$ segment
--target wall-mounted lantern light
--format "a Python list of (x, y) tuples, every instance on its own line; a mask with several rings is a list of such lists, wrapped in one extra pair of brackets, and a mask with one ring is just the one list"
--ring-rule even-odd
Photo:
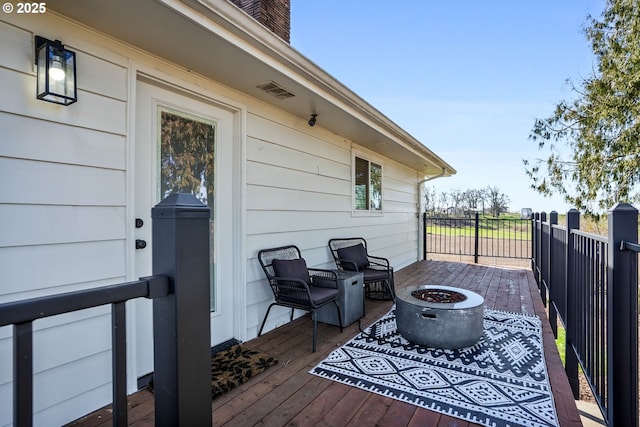
[(52, 41), (36, 35), (35, 40), (35, 61), (37, 68), (37, 99), (64, 105), (69, 105), (77, 101), (76, 72), (75, 52), (65, 49), (63, 44), (58, 40)]

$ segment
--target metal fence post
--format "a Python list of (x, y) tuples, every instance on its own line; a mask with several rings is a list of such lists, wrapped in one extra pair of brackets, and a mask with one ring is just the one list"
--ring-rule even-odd
[(539, 252), (539, 289), (542, 301), (545, 307), (547, 306), (547, 297), (546, 288), (547, 284), (545, 280), (546, 275), (548, 267), (548, 245), (545, 239), (545, 232), (544, 227), (547, 220), (547, 214), (543, 210), (540, 214), (540, 229)]
[(547, 270), (545, 276), (545, 280), (549, 295), (549, 320), (555, 339), (558, 335), (557, 326), (557, 311), (554, 304), (558, 301), (553, 299), (559, 284), (552, 283), (552, 279), (555, 277), (554, 273), (557, 268), (556, 264), (561, 260), (557, 258), (563, 254), (556, 254), (554, 250), (554, 241), (553, 226), (558, 224), (558, 213), (555, 211), (551, 211), (549, 215), (549, 226), (548, 257)]
[(566, 250), (566, 266), (565, 273), (566, 299), (566, 314), (565, 325), (566, 329), (565, 342), (565, 369), (575, 400), (579, 399), (578, 361), (575, 348), (577, 323), (576, 312), (576, 279), (574, 269), (575, 264), (574, 237), (571, 231), (575, 229), (580, 230), (580, 214), (578, 210), (574, 209), (570, 209), (567, 213), (566, 219), (567, 223), (566, 228), (567, 235)]
[(168, 296), (153, 299), (154, 336), (155, 422), (157, 426), (203, 426), (212, 424), (210, 377), (210, 303), (209, 228), (210, 210), (191, 194), (174, 194), (167, 197), (152, 209), (153, 229), (153, 274), (168, 276), (172, 292)]
[(633, 427), (638, 425), (638, 392), (637, 387), (638, 375), (637, 354), (638, 325), (637, 252), (621, 250), (621, 242), (638, 242), (638, 210), (628, 203), (619, 203), (608, 212), (608, 252), (607, 335), (608, 339), (607, 358), (609, 387), (608, 388), (608, 424)]
[(474, 252), (474, 261), (477, 265), (478, 261), (479, 243), (479, 214), (477, 211), (475, 214), (475, 231)]
[(423, 260), (427, 260), (427, 213), (425, 212), (424, 211), (422, 219), (423, 225), (423, 254)]
[(531, 258), (532, 256), (531, 264), (531, 268), (537, 283), (538, 283), (537, 270), (537, 265), (538, 261), (537, 254), (537, 223), (539, 219), (539, 212), (534, 212), (536, 213), (532, 213), (531, 220)]

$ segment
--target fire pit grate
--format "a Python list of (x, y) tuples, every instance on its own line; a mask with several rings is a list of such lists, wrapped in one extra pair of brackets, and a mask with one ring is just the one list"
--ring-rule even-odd
[(434, 303), (458, 303), (466, 300), (467, 298), (465, 295), (459, 292), (435, 288), (430, 289), (418, 289), (411, 292), (411, 294), (413, 297), (423, 301)]

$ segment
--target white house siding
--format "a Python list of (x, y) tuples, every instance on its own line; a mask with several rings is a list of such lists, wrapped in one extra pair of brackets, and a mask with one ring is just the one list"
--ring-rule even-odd
[[(273, 298), (257, 259), (259, 249), (290, 244), (298, 245), (309, 265), (320, 268), (336, 268), (327, 245), (330, 238), (359, 236), (366, 238), (371, 252), (389, 258), (397, 269), (417, 260), (417, 188), (418, 176), (416, 171), (362, 149), (357, 145), (319, 127), (310, 127), (296, 118), (286, 117), (276, 111), (264, 110), (273, 114), (258, 114), (250, 109), (247, 120), (247, 228), (247, 338), (255, 337), (268, 306)], [(353, 213), (352, 157), (355, 152), (383, 164), (383, 215)], [(270, 329), (288, 322), (288, 310), (276, 306), (270, 313), (266, 328)]]
[[(0, 18), (0, 92), (0, 176), (0, 270), (2, 274), (0, 303), (125, 281), (127, 264), (125, 246), (126, 234), (126, 155), (127, 77), (126, 59), (94, 47), (87, 49), (89, 39), (63, 23), (45, 16), (18, 17), (4, 13)], [(111, 354), (109, 307), (101, 307), (34, 322), (34, 424), (39, 425), (57, 425), (70, 420), (68, 415), (95, 409), (96, 402), (109, 402), (111, 393), (110, 376)], [(79, 103), (69, 108), (35, 100), (34, 34), (52, 35), (65, 41), (77, 53)], [(12, 418), (12, 396), (11, 327), (0, 328), (0, 425), (10, 425)]]
[[(237, 173), (242, 210), (238, 247), (245, 249), (239, 265), (246, 265), (246, 279), (235, 283), (238, 306), (238, 339), (253, 339), (272, 297), (256, 258), (258, 249), (296, 243), (311, 266), (333, 268), (333, 262), (326, 244), (331, 237), (365, 236), (372, 252), (389, 258), (397, 269), (417, 260), (417, 182), (421, 177), (410, 168), (362, 149), (357, 143), (323, 129), (321, 115), (313, 128), (300, 118), (198, 76), (52, 14), (25, 17), (5, 13), (0, 16), (0, 166), (0, 268), (0, 303), (110, 284), (134, 279), (133, 183), (131, 121), (133, 92), (128, 83), (134, 82), (137, 69), (225, 101), (246, 112), (246, 121), (236, 126), (247, 133), (238, 137), (244, 170)], [(109, 307), (101, 307), (34, 322), (34, 425), (61, 425), (111, 401), (111, 352)], [(33, 39), (36, 34), (61, 40), (78, 55), (78, 103), (67, 108), (36, 100), (33, 60)], [(352, 210), (352, 157), (356, 152), (384, 166), (383, 215), (355, 215)], [(0, 427), (12, 424), (11, 327), (0, 328)], [(289, 321), (284, 310), (272, 310), (269, 328)]]

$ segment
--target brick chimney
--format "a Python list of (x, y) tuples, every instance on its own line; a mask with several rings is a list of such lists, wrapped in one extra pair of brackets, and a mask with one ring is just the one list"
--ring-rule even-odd
[(290, 42), (290, 0), (230, 0), (237, 6), (288, 43)]

